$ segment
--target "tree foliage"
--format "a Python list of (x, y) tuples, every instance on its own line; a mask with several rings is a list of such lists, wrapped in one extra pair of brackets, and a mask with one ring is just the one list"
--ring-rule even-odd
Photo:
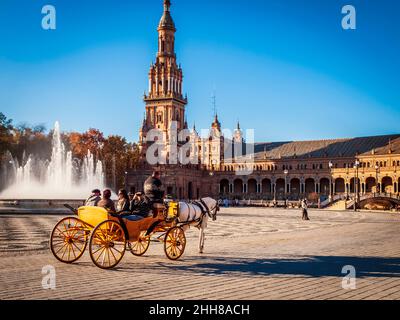
[(7, 150), (10, 150), (12, 144), (13, 138), (13, 129), (12, 120), (7, 118), (4, 114), (0, 112), (0, 158), (4, 155)]

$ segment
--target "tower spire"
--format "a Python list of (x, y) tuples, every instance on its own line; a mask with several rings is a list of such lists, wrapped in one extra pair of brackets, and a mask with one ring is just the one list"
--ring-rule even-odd
[(175, 51), (175, 33), (176, 31), (174, 22), (170, 12), (171, 0), (163, 0), (163, 12), (157, 28), (158, 34), (158, 51), (156, 57), (155, 62), (151, 64), (148, 77), (149, 94), (143, 98), (146, 104), (146, 124), (147, 129), (144, 135), (148, 133), (148, 130), (157, 129), (167, 133), (170, 129), (173, 121), (177, 121), (177, 130), (179, 131), (187, 128), (187, 123), (185, 115), (185, 108), (187, 104), (187, 99), (183, 97), (183, 72), (181, 66), (178, 67)]
[(164, 0), (164, 11), (160, 21), (158, 30), (170, 30), (175, 32), (176, 31), (174, 22), (171, 16), (170, 11), (171, 4), (170, 0)]
[(216, 99), (216, 95), (215, 90), (214, 90), (212, 98), (213, 114), (213, 115), (216, 119), (218, 115), (217, 106)]
[(169, 12), (170, 10), (171, 3), (170, 0), (164, 0), (164, 12)]

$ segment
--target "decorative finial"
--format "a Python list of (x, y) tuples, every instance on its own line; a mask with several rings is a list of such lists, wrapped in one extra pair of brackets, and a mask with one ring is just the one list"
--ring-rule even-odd
[(171, 3), (170, 0), (164, 0), (164, 11), (169, 12), (170, 10)]
[(216, 94), (216, 93), (214, 89), (213, 96), (210, 98), (212, 98), (213, 112), (216, 119), (217, 119), (217, 109)]

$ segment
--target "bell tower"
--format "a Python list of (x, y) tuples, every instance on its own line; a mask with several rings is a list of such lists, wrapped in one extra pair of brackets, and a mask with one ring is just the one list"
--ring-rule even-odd
[(186, 128), (185, 117), (185, 108), (187, 104), (187, 97), (183, 97), (183, 74), (182, 69), (177, 63), (175, 51), (175, 36), (176, 28), (170, 12), (171, 3), (170, 0), (164, 0), (164, 7), (162, 16), (158, 26), (158, 50), (155, 63), (151, 64), (148, 76), (149, 80), (148, 93), (144, 95), (144, 101), (146, 105), (146, 111), (145, 118), (142, 129), (140, 131), (140, 142), (145, 141), (146, 133), (152, 129), (157, 129), (163, 132), (166, 142), (169, 143), (169, 131), (174, 121), (177, 123), (177, 128), (178, 132)]

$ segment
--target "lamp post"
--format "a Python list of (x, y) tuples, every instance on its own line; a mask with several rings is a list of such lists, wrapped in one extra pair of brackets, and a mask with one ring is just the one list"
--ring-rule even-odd
[(378, 164), (375, 165), (376, 175), (376, 191), (379, 195), (380, 192), (379, 179), (379, 174), (380, 168)]
[(333, 165), (332, 161), (329, 161), (329, 165), (330, 177), (330, 195), (332, 199), (333, 196), (333, 183), (332, 170), (334, 165)]
[(285, 180), (285, 201), (287, 201), (287, 177), (289, 172), (288, 170), (284, 170)]
[(358, 179), (358, 170), (360, 163), (358, 159), (357, 158), (354, 165), (355, 173), (354, 187), (355, 189), (355, 197), (354, 210), (356, 213), (359, 200), (359, 195), (358, 184), (359, 186)]
[(128, 178), (127, 180), (128, 173), (129, 172), (125, 171), (125, 175), (124, 180), (125, 190), (129, 192), (127, 189), (128, 189)]
[[(209, 174), (210, 179), (214, 179), (213, 178), (215, 174), (214, 171), (210, 171)], [(213, 183), (211, 180), (211, 185), (212, 187)], [(212, 189), (212, 188), (213, 187), (209, 188)], [(190, 198), (189, 200), (191, 200)]]

